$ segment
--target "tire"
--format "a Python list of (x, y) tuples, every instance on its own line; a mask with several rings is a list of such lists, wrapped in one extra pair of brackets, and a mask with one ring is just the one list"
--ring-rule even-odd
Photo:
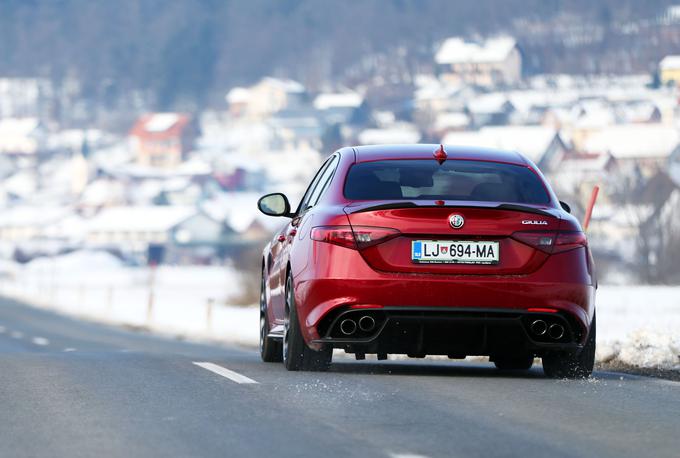
[(324, 371), (328, 369), (330, 365), (332, 357), (332, 348), (327, 347), (319, 351), (312, 350), (305, 343), (301, 330), (294, 297), (292, 278), (289, 274), (286, 283), (286, 315), (284, 327), (283, 350), (283, 362), (287, 370), (292, 371)]
[(500, 370), (528, 370), (532, 367), (534, 359), (533, 353), (528, 355), (510, 356), (502, 356), (496, 357), (493, 361), (496, 367)]
[(588, 378), (592, 373), (594, 366), (596, 343), (596, 318), (594, 315), (589, 334), (585, 345), (579, 353), (552, 353), (545, 355), (542, 359), (544, 373), (548, 376), (554, 378)]
[(262, 275), (260, 299), (260, 336), (259, 343), (261, 359), (265, 362), (281, 362), (283, 359), (282, 346), (282, 342), (276, 339), (271, 338), (267, 336), (270, 329), (267, 313), (267, 308), (265, 286), (265, 274), (263, 269)]

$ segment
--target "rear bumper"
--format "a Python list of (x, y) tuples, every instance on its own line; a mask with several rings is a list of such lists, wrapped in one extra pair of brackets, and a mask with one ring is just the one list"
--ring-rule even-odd
[[(582, 347), (580, 343), (583, 331), (577, 321), (567, 314), (490, 309), (486, 310), (442, 307), (385, 307), (381, 308), (348, 308), (334, 311), (320, 322), (318, 328), (321, 337), (312, 341), (312, 344), (322, 344), (344, 349), (351, 353), (404, 354), (415, 357), (423, 357), (427, 355), (446, 355), (452, 358), (462, 358), (472, 355), (482, 355), (495, 356), (509, 354), (533, 353), (539, 356), (549, 351), (577, 351)], [(532, 324), (540, 320), (546, 323), (546, 329), (553, 326), (564, 331), (550, 335), (547, 331), (540, 335), (532, 330)], [(372, 318), (367, 322), (372, 326), (356, 326), (351, 323), (362, 323), (366, 316)], [(350, 322), (351, 336), (342, 330)]]
[(371, 269), (356, 251), (330, 245), (329, 248), (315, 252), (303, 271), (294, 272), (296, 301), (305, 340), (313, 346), (322, 342), (329, 343), (324, 332), (329, 320), (353, 306), (381, 308), (393, 315), (400, 311), (446, 312), (449, 316), (455, 311), (481, 313), (500, 312), (519, 315), (528, 314), (531, 308), (551, 308), (571, 324), (574, 334), (574, 346), (582, 345), (586, 339), (594, 311), (595, 285), (587, 266), (585, 250), (576, 250), (551, 256), (537, 271), (528, 275), (505, 276), (459, 275), (433, 275), (386, 273)]

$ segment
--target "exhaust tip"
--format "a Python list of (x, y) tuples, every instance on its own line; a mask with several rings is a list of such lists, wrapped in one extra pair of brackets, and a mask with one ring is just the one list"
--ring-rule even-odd
[(357, 325), (355, 321), (351, 319), (344, 319), (340, 324), (340, 328), (341, 332), (345, 335), (350, 335), (354, 334), (357, 328)]
[(375, 323), (376, 325), (374, 318), (368, 315), (365, 315), (360, 318), (358, 322), (359, 329), (365, 332), (369, 332), (373, 330), (375, 327)]
[(540, 336), (544, 335), (548, 330), (548, 328), (547, 323), (543, 320), (540, 319), (536, 320), (531, 323), (530, 328), (531, 332), (535, 335)]
[(550, 337), (555, 340), (557, 340), (561, 339), (564, 335), (565, 334), (565, 330), (563, 326), (559, 324), (552, 324), (550, 327), (548, 332)]

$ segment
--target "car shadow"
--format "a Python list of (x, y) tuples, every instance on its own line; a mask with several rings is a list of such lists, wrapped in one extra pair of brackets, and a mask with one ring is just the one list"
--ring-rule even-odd
[[(336, 360), (332, 363), (329, 372), (335, 373), (408, 376), (431, 376), (452, 377), (534, 379), (552, 380), (544, 375), (541, 365), (537, 363), (529, 370), (498, 370), (492, 363), (471, 361), (419, 360), (399, 360), (377, 361), (373, 360), (353, 361), (348, 358)], [(623, 380), (632, 381), (636, 380), (639, 376), (617, 372), (595, 371), (589, 381), (595, 381)]]
[(456, 361), (430, 361), (426, 360), (412, 361), (352, 361), (348, 359), (333, 362), (330, 368), (330, 372), (381, 375), (416, 376), (474, 377), (503, 378), (526, 378), (530, 379), (545, 378), (540, 365), (536, 365), (530, 370), (511, 371), (498, 369), (491, 363)]

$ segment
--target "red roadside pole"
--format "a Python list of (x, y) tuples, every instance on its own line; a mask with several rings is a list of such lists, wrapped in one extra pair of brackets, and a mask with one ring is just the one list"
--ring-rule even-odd
[(593, 189), (588, 206), (587, 207), (584, 219), (583, 225), (584, 231), (587, 231), (592, 215), (593, 210), (599, 191), (599, 186), (595, 186)]

